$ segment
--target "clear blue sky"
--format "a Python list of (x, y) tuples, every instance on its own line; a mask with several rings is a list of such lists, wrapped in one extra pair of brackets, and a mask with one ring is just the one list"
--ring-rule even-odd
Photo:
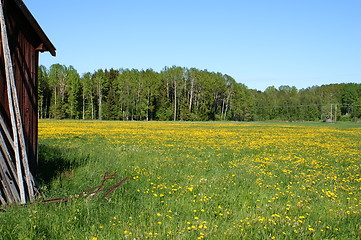
[(48, 67), (52, 64), (57, 63), (74, 66), (80, 73), (93, 72), (101, 68), (135, 68), (140, 70), (150, 68), (159, 71), (165, 66), (193, 67), (230, 75), (238, 82), (244, 83), (248, 88), (263, 90), (267, 87), (284, 85), (295, 86), (299, 89), (315, 85), (349, 82), (361, 83), (361, 0), (262, 0), (184, 0), (180, 1), (146, 0), (108, 0), (102, 1), (86, 0), (23, 0), (57, 49), (57, 57), (52, 57), (47, 53), (41, 54), (40, 63)]

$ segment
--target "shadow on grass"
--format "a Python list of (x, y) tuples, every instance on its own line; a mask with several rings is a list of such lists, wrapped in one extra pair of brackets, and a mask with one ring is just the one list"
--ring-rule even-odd
[(83, 156), (79, 154), (73, 149), (59, 148), (48, 146), (43, 144), (39, 144), (38, 153), (39, 151), (38, 160), (38, 166), (36, 176), (37, 181), (41, 184), (46, 184), (50, 183), (52, 179), (56, 178), (65, 172), (72, 170), (85, 164), (88, 162), (88, 156)]

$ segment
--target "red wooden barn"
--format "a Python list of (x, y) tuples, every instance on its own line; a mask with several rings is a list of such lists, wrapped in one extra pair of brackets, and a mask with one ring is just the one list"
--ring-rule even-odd
[[(4, 43), (8, 45), (12, 67), (12, 73), (15, 81), (18, 103), (19, 106), (28, 162), (30, 167), (30, 171), (34, 173), (37, 164), (38, 112), (37, 94), (38, 86), (38, 74), (39, 52), (49, 51), (55, 57), (55, 48), (28, 9), (21, 0), (0, 0), (2, 4), (3, 13), (6, 30), (7, 43), (5, 41), (4, 30), (1, 35), (0, 64), (0, 114), (2, 122), (0, 129), (0, 142), (1, 146), (0, 151), (0, 168), (7, 168), (11, 173), (11, 164), (7, 158), (11, 157), (15, 167), (15, 161), (13, 157), (15, 152), (11, 142), (14, 137), (11, 119), (11, 112), (9, 102), (7, 79), (6, 71), (8, 66), (5, 59), (6, 53), (4, 49)], [(13, 202), (6, 198), (6, 192), (16, 189), (17, 191), (17, 187), (10, 188), (4, 179), (5, 170), (0, 174), (0, 201), (2, 196), (4, 202)], [(11, 184), (18, 181), (17, 177), (12, 176), (13, 179), (7, 180)], [(24, 165), (22, 171), (26, 170)]]

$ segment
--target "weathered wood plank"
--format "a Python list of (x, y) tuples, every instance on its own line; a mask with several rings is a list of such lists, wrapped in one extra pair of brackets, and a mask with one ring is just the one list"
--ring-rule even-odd
[(8, 148), (6, 147), (9, 145), (7, 145), (3, 136), (2, 132), (1, 131), (0, 138), (0, 149), (2, 150), (4, 157), (6, 163), (12, 175), (13, 175), (16, 182), (18, 185), (18, 182), (16, 176), (16, 170), (11, 156)]
[(24, 184), (22, 170), (22, 166), (20, 154), (20, 148), (18, 138), (18, 134), (16, 116), (14, 112), (14, 104), (12, 88), (16, 84), (11, 84), (15, 82), (14, 78), (14, 74), (11, 58), (10, 49), (9, 49), (7, 33), (5, 19), (3, 10), (2, 1), (0, 1), (0, 23), (1, 29), (2, 45), (4, 57), (5, 69), (7, 88), (7, 93), (9, 105), (10, 115), (12, 127), (14, 144), (15, 149), (15, 162), (17, 173), (18, 184), (20, 195), (20, 203), (25, 205), (26, 200)]
[(2, 205), (6, 205), (6, 202), (2, 195), (1, 191), (0, 194), (0, 202)]
[(13, 180), (13, 176), (10, 174), (4, 161), (3, 160), (3, 156), (1, 151), (0, 158), (0, 179), (2, 180), (4, 193), (5, 193), (6, 199), (11, 199), (11, 202), (19, 202), (20, 198), (18, 190)]
[(2, 186), (2, 189), (4, 193), (5, 197), (7, 203), (10, 204), (16, 201), (15, 200), (15, 199), (11, 192), (10, 192), (8, 188), (9, 188), (7, 182), (4, 177), (5, 177), (3, 172), (2, 171), (1, 169), (0, 172), (0, 182)]
[(6, 137), (12, 148), (13, 149), (14, 149), (14, 145), (13, 140), (11, 136), (10, 132), (7, 127), (3, 118), (1, 114), (0, 115), (0, 126), (1, 126), (3, 131), (4, 131)]

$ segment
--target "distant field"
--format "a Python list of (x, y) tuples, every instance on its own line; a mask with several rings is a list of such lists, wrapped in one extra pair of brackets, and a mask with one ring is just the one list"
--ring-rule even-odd
[(358, 123), (273, 123), (199, 122), (140, 122), (58, 121), (42, 120), (39, 124), (39, 183), (46, 198), (68, 197), (99, 184), (105, 172), (118, 174), (122, 177), (132, 176), (105, 200), (100, 195), (74, 200), (67, 203), (55, 203), (46, 205), (38, 203), (23, 207), (12, 207), (0, 213), (0, 230), (2, 239), (200, 239), (361, 239), (361, 129)]

